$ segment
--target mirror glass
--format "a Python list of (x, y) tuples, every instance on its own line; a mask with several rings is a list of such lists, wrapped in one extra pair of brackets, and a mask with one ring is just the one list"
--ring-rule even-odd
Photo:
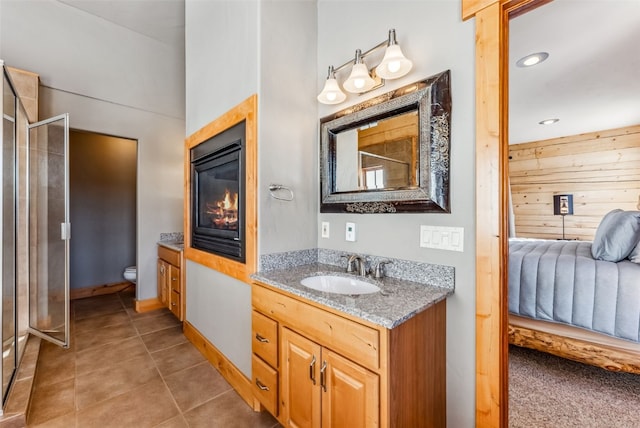
[(336, 192), (343, 192), (365, 190), (417, 187), (418, 156), (418, 117), (417, 110), (415, 110), (366, 124), (360, 127), (343, 131), (336, 136)]
[(449, 80), (449, 70), (429, 78), (406, 86), (340, 111), (320, 120), (321, 212), (391, 213), (396, 212), (449, 212), (449, 163), (451, 102)]

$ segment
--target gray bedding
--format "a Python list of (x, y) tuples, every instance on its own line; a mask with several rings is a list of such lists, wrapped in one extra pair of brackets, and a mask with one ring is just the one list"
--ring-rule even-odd
[(510, 240), (508, 306), (511, 313), (530, 318), (567, 324), (606, 334), (611, 336), (640, 343), (640, 265), (626, 260), (617, 263), (593, 259), (591, 252), (591, 243), (577, 241), (521, 240)]

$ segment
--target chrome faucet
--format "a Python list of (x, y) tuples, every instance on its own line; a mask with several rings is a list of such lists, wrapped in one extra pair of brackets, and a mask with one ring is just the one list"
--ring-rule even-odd
[(355, 254), (348, 257), (347, 266), (347, 272), (357, 272), (358, 275), (362, 276), (366, 276), (367, 273), (366, 262), (361, 256)]
[(376, 279), (382, 279), (384, 276), (384, 265), (393, 263), (392, 261), (388, 260), (381, 260), (376, 263), (376, 265), (371, 267), (371, 275)]

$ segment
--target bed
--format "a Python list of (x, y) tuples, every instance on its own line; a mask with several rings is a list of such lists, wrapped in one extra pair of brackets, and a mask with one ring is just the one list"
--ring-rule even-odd
[(610, 370), (640, 373), (640, 211), (614, 210), (606, 215), (599, 225), (593, 242), (531, 239), (509, 239), (509, 283), (508, 298), (510, 343), (543, 351)]

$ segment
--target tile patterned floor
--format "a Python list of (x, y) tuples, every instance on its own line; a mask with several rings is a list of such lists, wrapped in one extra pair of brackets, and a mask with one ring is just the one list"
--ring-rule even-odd
[(126, 290), (121, 293), (72, 301), (71, 348), (66, 350), (44, 341), (41, 347), (27, 427), (71, 428), (146, 427), (172, 428), (185, 427), (268, 428), (280, 426), (272, 416), (266, 413), (256, 413), (247, 405), (216, 370), (183, 335), (179, 321), (166, 309), (139, 314), (133, 310), (133, 290)]

